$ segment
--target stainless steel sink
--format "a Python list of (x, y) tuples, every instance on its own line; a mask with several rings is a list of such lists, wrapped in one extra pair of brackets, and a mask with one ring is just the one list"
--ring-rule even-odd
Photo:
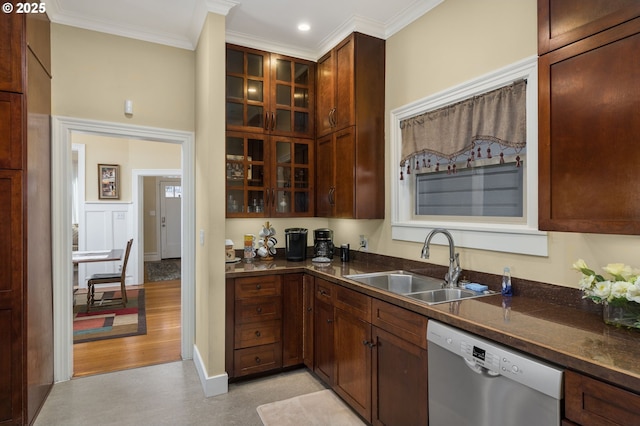
[(441, 289), (410, 294), (406, 294), (406, 296), (429, 304), (434, 304), (483, 296), (484, 294), (469, 290), (454, 288), (443, 288)]
[(441, 289), (444, 282), (445, 281), (429, 277), (414, 274), (401, 270), (389, 271), (363, 274), (347, 275), (344, 277), (380, 289), (389, 291), (398, 294), (404, 294), (413, 293), (430, 290)]
[(446, 284), (443, 280), (416, 274), (401, 270), (396, 270), (392, 271), (387, 271), (363, 274), (345, 275), (344, 277), (372, 287), (408, 297), (427, 304), (435, 304), (462, 300), (498, 294), (490, 291), (486, 292), (479, 292), (458, 288), (443, 288)]

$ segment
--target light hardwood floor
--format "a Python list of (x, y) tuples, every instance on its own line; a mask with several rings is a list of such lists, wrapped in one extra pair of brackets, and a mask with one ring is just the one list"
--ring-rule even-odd
[(73, 361), (74, 377), (87, 376), (181, 360), (181, 297), (180, 280), (147, 283), (137, 288), (145, 288), (145, 299), (147, 330), (147, 335), (135, 336), (77, 344), (73, 345)]

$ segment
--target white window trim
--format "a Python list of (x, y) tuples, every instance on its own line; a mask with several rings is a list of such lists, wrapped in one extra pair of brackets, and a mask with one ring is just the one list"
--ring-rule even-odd
[[(444, 228), (450, 231), (459, 247), (541, 256), (548, 256), (547, 232), (538, 231), (538, 115), (537, 94), (538, 90), (537, 57), (533, 56), (436, 94), (432, 95), (395, 109), (390, 112), (391, 217), (392, 239), (415, 242), (422, 242), (430, 230), (436, 228)], [(461, 100), (493, 90), (522, 78), (527, 78), (527, 156), (525, 213), (527, 222), (511, 224), (450, 221), (421, 221), (412, 219), (413, 193), (412, 175), (406, 176), (404, 180), (400, 181), (401, 137), (400, 122), (405, 119)]]

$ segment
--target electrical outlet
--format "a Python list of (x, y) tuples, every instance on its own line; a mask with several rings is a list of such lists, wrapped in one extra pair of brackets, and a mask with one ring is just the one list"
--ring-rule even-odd
[(368, 251), (368, 238), (364, 235), (360, 235), (360, 246), (359, 246), (361, 251)]

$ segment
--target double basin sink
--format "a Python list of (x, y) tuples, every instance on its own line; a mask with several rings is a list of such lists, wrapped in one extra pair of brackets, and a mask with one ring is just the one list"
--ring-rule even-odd
[(366, 285), (408, 297), (430, 305), (461, 300), (481, 297), (491, 295), (497, 293), (491, 291), (479, 292), (461, 288), (453, 288), (443, 287), (446, 285), (443, 280), (416, 274), (401, 270), (380, 272), (362, 274), (346, 275), (343, 277)]

